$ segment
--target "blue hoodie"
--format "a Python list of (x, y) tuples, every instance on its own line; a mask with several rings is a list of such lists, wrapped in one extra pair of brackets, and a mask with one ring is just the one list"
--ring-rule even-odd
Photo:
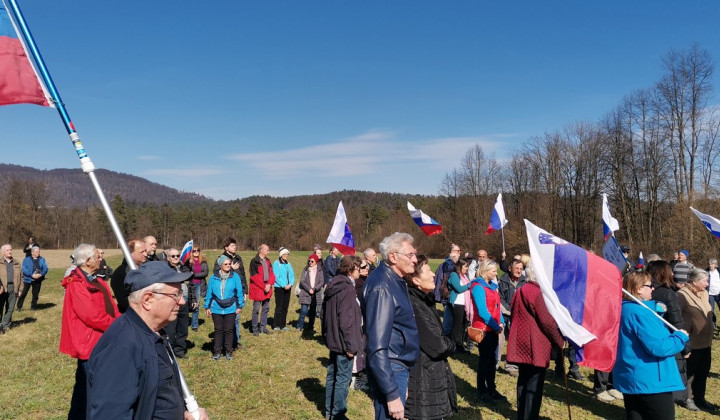
[(671, 333), (659, 318), (648, 309), (633, 301), (623, 301), (620, 324), (617, 357), (613, 370), (613, 384), (615, 388), (623, 393), (632, 394), (650, 394), (676, 391), (685, 389), (678, 370), (674, 355), (682, 350), (689, 337), (685, 334), (678, 331)]

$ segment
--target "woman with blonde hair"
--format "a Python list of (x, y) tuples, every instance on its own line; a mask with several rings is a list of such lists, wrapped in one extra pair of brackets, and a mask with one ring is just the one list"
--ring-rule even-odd
[(200, 301), (200, 297), (205, 295), (207, 288), (206, 279), (209, 273), (209, 267), (206, 258), (201, 252), (199, 246), (193, 246), (190, 258), (186, 261), (185, 265), (189, 270), (193, 272), (192, 285), (195, 289), (195, 295), (198, 300), (196, 307), (193, 310), (191, 318), (191, 329), (197, 333), (199, 324)]

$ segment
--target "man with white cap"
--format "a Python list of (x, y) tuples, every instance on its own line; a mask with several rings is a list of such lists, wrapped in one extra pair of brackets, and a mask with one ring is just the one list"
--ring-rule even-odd
[[(176, 318), (180, 307), (185, 303), (180, 284), (192, 276), (191, 272), (176, 272), (164, 261), (146, 263), (139, 268), (129, 272), (125, 278), (125, 284), (129, 293), (127, 311), (110, 326), (95, 346), (88, 363), (88, 418), (95, 419), (135, 418), (192, 419), (192, 415), (185, 410), (177, 361), (161, 329)], [(200, 419), (209, 419), (204, 409), (200, 409)]]

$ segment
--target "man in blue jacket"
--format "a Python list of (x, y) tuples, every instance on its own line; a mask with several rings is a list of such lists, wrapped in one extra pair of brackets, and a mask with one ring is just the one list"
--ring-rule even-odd
[[(127, 311), (108, 328), (94, 348), (88, 362), (87, 382), (88, 386), (88, 419), (182, 419), (188, 416), (182, 394), (177, 363), (167, 339), (161, 329), (176, 318), (181, 305), (186, 304), (180, 284), (192, 277), (192, 272), (176, 272), (164, 261), (147, 262), (139, 268), (129, 272), (125, 278), (125, 283), (130, 293), (128, 297), (129, 305)], [(200, 409), (200, 419), (209, 419), (204, 409)]]
[(406, 284), (402, 276), (413, 273), (417, 259), (412, 236), (406, 233), (396, 233), (381, 240), (379, 247), (383, 260), (367, 279), (363, 287), (363, 314), (367, 340), (367, 358), (373, 392), (373, 401), (376, 419), (403, 419), (409, 373), (419, 356), (419, 337), (412, 306), (410, 302)]

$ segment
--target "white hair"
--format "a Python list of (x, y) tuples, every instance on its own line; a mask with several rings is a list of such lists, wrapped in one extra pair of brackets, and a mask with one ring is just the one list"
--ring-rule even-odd
[(94, 261), (95, 253), (95, 245), (83, 243), (76, 248), (71, 255), (71, 259), (77, 267), (85, 266), (89, 259)]
[(130, 293), (128, 297), (129, 304), (137, 304), (141, 301), (141, 297), (146, 293), (151, 292), (162, 292), (164, 283), (154, 283), (146, 287)]
[(404, 242), (411, 244), (414, 242), (414, 238), (410, 234), (400, 232), (396, 232), (391, 235), (386, 237), (380, 242), (379, 247), (383, 259), (387, 260), (390, 253), (397, 252), (401, 250)]

